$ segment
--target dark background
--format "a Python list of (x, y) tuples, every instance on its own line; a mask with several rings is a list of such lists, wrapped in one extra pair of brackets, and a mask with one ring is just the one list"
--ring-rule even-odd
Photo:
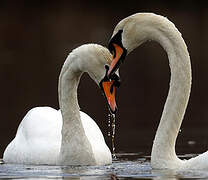
[[(60, 69), (68, 53), (74, 48), (82, 44), (92, 42), (106, 46), (115, 26), (121, 19), (138, 12), (152, 12), (166, 16), (173, 21), (182, 34), (186, 42), (191, 56), (193, 72), (193, 83), (191, 96), (183, 125), (177, 143), (177, 152), (181, 154), (186, 153), (199, 153), (207, 149), (208, 139), (208, 134), (206, 130), (208, 126), (208, 87), (207, 83), (208, 77), (208, 34), (208, 10), (205, 4), (201, 4), (197, 1), (186, 0), (176, 1), (87, 1), (48, 1), (25, 1), (21, 0), (15, 1), (0, 1), (0, 80), (1, 84), (0, 93), (0, 111), (1, 115), (0, 128), (0, 158), (7, 145), (15, 135), (18, 125), (28, 110), (37, 106), (50, 106), (58, 109), (57, 85)], [(167, 55), (160, 45), (154, 42), (148, 42), (139, 47), (128, 56), (120, 71), (122, 83), (118, 93), (117, 102), (119, 109), (116, 120), (116, 152), (142, 152), (150, 154), (153, 139), (162, 111), (168, 90), (169, 74)], [(79, 88), (79, 99), (81, 110), (88, 113), (99, 125), (109, 146), (111, 146), (110, 139), (107, 135), (108, 130), (108, 115), (107, 106), (101, 92), (94, 82), (87, 75), (83, 75)]]

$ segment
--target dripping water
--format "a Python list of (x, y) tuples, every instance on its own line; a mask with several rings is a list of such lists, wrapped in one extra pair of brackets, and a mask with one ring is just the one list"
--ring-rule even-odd
[(112, 154), (114, 161), (116, 159), (115, 148), (115, 125), (116, 127), (115, 122), (115, 114), (111, 114), (112, 122)]
[(108, 114), (108, 137), (112, 136), (111, 135), (111, 128), (110, 130), (111, 126), (111, 116), (112, 115)]
[[(114, 160), (116, 160), (115, 147), (115, 133), (116, 127), (115, 120), (116, 122), (115, 115), (116, 114), (109, 113), (108, 116), (108, 127), (110, 130), (108, 130), (108, 134), (109, 138), (111, 135), (111, 140), (112, 152), (112, 156)], [(110, 128), (111, 126), (111, 129)]]

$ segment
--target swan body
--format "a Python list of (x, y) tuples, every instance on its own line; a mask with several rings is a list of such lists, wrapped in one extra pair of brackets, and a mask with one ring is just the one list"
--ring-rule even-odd
[(16, 136), (10, 143), (7, 147), (4, 153), (3, 159), (6, 163), (33, 164), (56, 164), (57, 162), (61, 144), (61, 135), (62, 119), (61, 112), (54, 109), (50, 107), (37, 107), (30, 110), (25, 116), (21, 122), (19, 126), (17, 131)]
[(95, 121), (84, 112), (80, 111), (77, 99), (77, 89), (82, 72), (87, 72), (96, 83), (98, 84), (105, 74), (104, 65), (111, 63), (111, 54), (107, 49), (99, 45), (93, 44), (88, 44), (79, 47), (72, 51), (67, 58), (62, 68), (59, 79), (59, 86), (58, 86), (60, 110), (58, 110), (48, 107), (37, 107), (30, 110), (23, 119), (19, 126), (15, 137), (6, 149), (3, 156), (3, 160), (7, 163), (32, 164), (66, 165), (103, 165), (112, 163), (111, 153), (105, 142), (104, 138), (101, 131)]
[(172, 22), (171, 22), (166, 18), (162, 16), (151, 13), (138, 13), (121, 20), (115, 28), (109, 44), (109, 50), (114, 54), (114, 58), (110, 67), (108, 74), (109, 75), (113, 74), (120, 64), (121, 59), (127, 54), (143, 43), (149, 40), (153, 40), (159, 43), (164, 49), (167, 52), (171, 74), (169, 91), (158, 128), (155, 137), (152, 149), (151, 158), (151, 164), (153, 168), (158, 169), (208, 169), (208, 151), (194, 158), (187, 160), (182, 160), (178, 158), (175, 152), (175, 144), (178, 133), (183, 119), (190, 95), (192, 78), (191, 71), (191, 66), (189, 54), (185, 43), (180, 33)]

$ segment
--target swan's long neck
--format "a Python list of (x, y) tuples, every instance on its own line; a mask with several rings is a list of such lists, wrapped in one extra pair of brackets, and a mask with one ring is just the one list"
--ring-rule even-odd
[[(151, 159), (152, 166), (156, 168), (173, 168), (177, 163), (177, 167), (181, 161), (177, 158), (175, 151), (175, 143), (185, 112), (187, 106), (191, 88), (191, 67), (189, 54), (185, 43), (179, 32), (174, 25), (170, 21), (163, 17), (155, 15), (151, 16), (144, 21), (143, 27), (146, 34), (144, 34), (144, 39), (140, 40), (139, 44), (147, 40), (153, 40), (158, 42), (166, 51), (168, 56), (171, 75), (170, 82), (170, 86), (168, 95), (161, 118), (156, 134), (153, 145)], [(140, 36), (143, 34), (140, 32)]]
[[(62, 115), (63, 119), (62, 132), (62, 136), (61, 149), (58, 163), (64, 165), (76, 165), (76, 160), (82, 158), (83, 164), (87, 164), (94, 163), (94, 157), (92, 157), (92, 149), (86, 136), (80, 117), (79, 107), (77, 97), (77, 90), (80, 78), (82, 74), (82, 71), (78, 69), (80, 63), (78, 58), (74, 58), (73, 54), (70, 54), (64, 64), (60, 73), (58, 90), (59, 92), (59, 102)], [(72, 146), (76, 146), (76, 152), (75, 147)], [(79, 164), (80, 165), (81, 161)]]
[(171, 71), (170, 86), (168, 96), (164, 108), (160, 122), (155, 138), (152, 150), (152, 162), (158, 164), (158, 160), (163, 160), (170, 165), (178, 160), (175, 151), (175, 143), (185, 112), (187, 106), (191, 88), (191, 67), (190, 60), (186, 45), (177, 29), (173, 26), (167, 33), (165, 32), (161, 33), (156, 39), (161, 44), (168, 54), (170, 70)]

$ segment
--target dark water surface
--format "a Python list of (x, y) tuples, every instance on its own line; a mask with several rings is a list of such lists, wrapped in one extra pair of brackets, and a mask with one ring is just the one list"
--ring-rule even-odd
[[(187, 171), (185, 172), (181, 171), (159, 170), (152, 170), (150, 163), (150, 158), (146, 156), (142, 156), (141, 153), (123, 153), (121, 154), (116, 154), (118, 159), (114, 161), (112, 165), (104, 166), (50, 166), (44, 165), (40, 166), (24, 165), (0, 164), (0, 178), (3, 179), (64, 179), (87, 179), (92, 180), (99, 179), (103, 179), (105, 180), (110, 179), (114, 180), (119, 179), (162, 179), (166, 180), (171, 179), (171, 180), (194, 179), (208, 179), (208, 171)], [(185, 155), (180, 158), (189, 158), (194, 155)]]
[[(119, 133), (119, 131), (116, 131), (116, 152), (121, 152), (116, 154), (117, 159), (113, 161), (113, 165), (103, 166), (51, 166), (43, 165), (39, 166), (27, 165), (20, 165), (4, 164), (3, 161), (0, 161), (0, 179), (69, 179), (87, 179), (91, 180), (98, 179), (110, 179), (114, 180), (119, 179), (162, 179), (166, 180), (171, 179), (175, 180), (192, 179), (208, 179), (208, 171), (185, 171), (156, 170), (152, 170), (150, 163), (150, 158), (152, 142), (154, 138), (154, 132), (149, 129), (144, 129), (144, 131), (138, 131), (138, 130), (126, 132), (125, 137), (123, 133)], [(206, 128), (183, 128), (180, 132), (177, 140), (176, 147), (176, 151), (181, 159), (188, 159), (204, 152), (207, 150), (207, 133)], [(130, 153), (126, 153), (128, 149), (135, 152)], [(118, 143), (123, 138), (122, 145)], [(105, 140), (110, 141), (110, 136)], [(107, 143), (110, 144), (111, 142)]]

